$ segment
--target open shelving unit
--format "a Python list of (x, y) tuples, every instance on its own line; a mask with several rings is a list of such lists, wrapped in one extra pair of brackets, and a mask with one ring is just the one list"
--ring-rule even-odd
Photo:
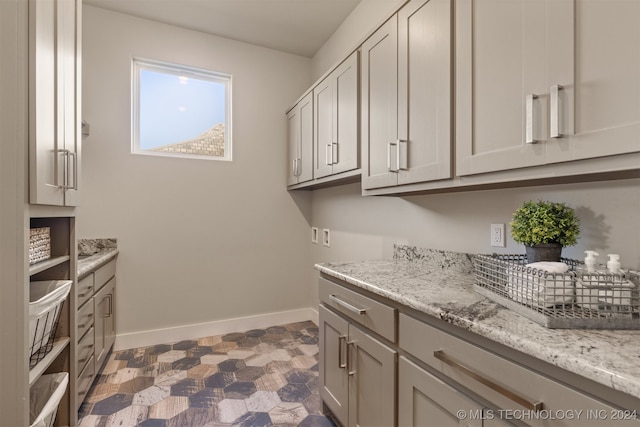
[[(33, 211), (30, 220), (30, 228), (49, 227), (51, 240), (51, 258), (28, 266), (30, 282), (46, 280), (69, 280), (73, 281), (70, 292), (63, 304), (52, 350), (29, 371), (28, 384), (30, 388), (43, 374), (61, 372), (67, 372), (71, 383), (73, 365), (71, 361), (74, 353), (71, 325), (77, 277), (75, 238), (75, 218), (71, 216), (46, 216), (40, 217), (34, 216)], [(69, 385), (58, 407), (56, 426), (73, 426), (75, 418), (72, 414), (71, 385)]]

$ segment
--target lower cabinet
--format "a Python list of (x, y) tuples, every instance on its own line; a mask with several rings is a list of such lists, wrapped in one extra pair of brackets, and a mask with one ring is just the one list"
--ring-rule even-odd
[(397, 352), (358, 327), (324, 307), (320, 305), (320, 333), (321, 361), (320, 366), (321, 388), (320, 393), (324, 403), (342, 425), (347, 426), (394, 426), (396, 417), (395, 404), (396, 374), (396, 362)]
[(323, 404), (343, 426), (503, 426), (516, 425), (547, 426), (640, 426), (637, 416), (640, 409), (639, 400), (550, 365), (467, 331), (341, 281), (324, 276), (319, 280), (320, 394)]
[(75, 356), (76, 369), (77, 375), (75, 388), (76, 392), (75, 407), (79, 409), (104, 361), (115, 341), (115, 319), (114, 310), (116, 277), (116, 260), (113, 259), (80, 279), (78, 283), (76, 321), (76, 332), (77, 342)]
[[(398, 426), (405, 426), (421, 427), (431, 425), (444, 427), (451, 426), (474, 426), (481, 427), (483, 423), (483, 415), (484, 407), (470, 398), (404, 357), (400, 357), (398, 373)], [(459, 411), (473, 415), (468, 419)]]

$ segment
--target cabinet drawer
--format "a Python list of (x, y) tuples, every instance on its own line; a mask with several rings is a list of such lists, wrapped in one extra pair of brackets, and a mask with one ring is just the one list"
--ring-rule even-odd
[(95, 288), (94, 287), (94, 273), (90, 273), (90, 274), (79, 280), (78, 284), (77, 297), (78, 307), (80, 307), (84, 304), (93, 296)]
[(338, 285), (320, 277), (319, 288), (319, 296), (322, 303), (347, 316), (354, 321), (377, 333), (383, 337), (393, 342), (396, 342), (396, 309)]
[(82, 371), (78, 378), (76, 389), (77, 398), (76, 403), (77, 407), (76, 410), (79, 409), (82, 403), (86, 397), (89, 390), (93, 381), (95, 374), (95, 369), (94, 356), (92, 355), (89, 360), (87, 364)]
[(78, 371), (82, 371), (91, 358), (93, 358), (95, 344), (94, 337), (94, 328), (92, 327), (78, 343), (76, 351)]
[(83, 306), (78, 310), (77, 315), (77, 332), (76, 336), (78, 340), (82, 339), (89, 329), (93, 327), (95, 318), (94, 313), (94, 303), (88, 303)]
[(95, 291), (99, 290), (103, 286), (115, 275), (116, 269), (116, 261), (117, 260), (113, 259), (95, 271)]
[[(493, 403), (498, 409), (518, 411), (529, 410), (533, 413), (533, 404), (541, 404), (540, 409), (548, 411), (585, 411), (580, 418), (557, 420), (559, 426), (584, 425), (588, 411), (604, 411), (610, 415), (614, 409), (602, 402), (501, 357), (495, 354), (404, 314), (399, 315), (399, 343), (400, 347), (461, 385)], [(527, 424), (536, 425), (544, 425), (549, 420), (537, 419), (527, 419)], [(599, 419), (590, 419), (596, 425), (616, 425), (613, 420), (607, 419), (607, 423), (598, 424)], [(627, 425), (639, 425), (631, 421), (625, 421)]]

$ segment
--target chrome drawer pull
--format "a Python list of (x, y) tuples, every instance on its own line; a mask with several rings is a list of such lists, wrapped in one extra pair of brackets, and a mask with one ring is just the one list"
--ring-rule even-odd
[(341, 370), (342, 369), (346, 368), (347, 364), (346, 362), (343, 362), (343, 349), (342, 351), (344, 341), (346, 344), (346, 336), (339, 336), (338, 339), (338, 366)]
[(538, 411), (543, 409), (543, 402), (531, 402), (509, 390), (484, 377), (466, 366), (452, 359), (441, 350), (438, 350), (433, 352), (433, 356), (450, 366), (460, 371), (464, 374), (472, 378), (525, 408), (531, 410)]
[(329, 294), (329, 299), (333, 301), (339, 305), (359, 315), (363, 315), (366, 314), (367, 309), (363, 309), (356, 307), (351, 304), (340, 299), (335, 296), (335, 294)]
[(346, 367), (348, 376), (352, 376), (356, 374), (356, 370), (351, 368), (352, 363), (353, 363), (351, 355), (351, 347), (355, 345), (356, 341), (348, 341), (346, 350), (347, 354)]

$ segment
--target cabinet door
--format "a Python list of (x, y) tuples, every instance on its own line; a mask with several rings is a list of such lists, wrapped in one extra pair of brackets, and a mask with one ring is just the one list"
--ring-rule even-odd
[(349, 332), (347, 369), (349, 377), (349, 426), (396, 426), (396, 407), (395, 403), (396, 375), (396, 351), (354, 326), (350, 323)]
[(314, 146), (314, 177), (319, 178), (333, 174), (333, 155), (334, 145), (338, 143), (334, 132), (335, 124), (335, 100), (334, 93), (335, 80), (331, 74), (317, 86), (313, 90), (315, 118), (314, 129), (315, 129)]
[(334, 80), (335, 115), (334, 126), (334, 142), (332, 154), (333, 172), (335, 174), (355, 169), (359, 167), (359, 136), (358, 132), (359, 94), (359, 52), (356, 51), (333, 72)]
[(399, 156), (397, 107), (398, 101), (398, 52), (397, 15), (394, 15), (369, 38), (364, 42), (361, 48), (361, 58), (362, 62), (361, 73), (361, 122), (363, 159), (362, 172), (362, 189), (368, 189), (386, 187), (396, 185), (398, 181), (397, 177)]
[(56, 72), (56, 3), (51, 1), (43, 1), (31, 0), (29, 4), (29, 48), (30, 52), (29, 71), (29, 141), (30, 204), (64, 205), (63, 166), (60, 160), (59, 150), (64, 149), (64, 145), (56, 133), (57, 125), (55, 113), (58, 107), (56, 96), (57, 85)]
[(313, 93), (309, 93), (303, 98), (287, 113), (288, 127), (288, 145), (289, 159), (287, 184), (291, 185), (311, 180), (313, 177)]
[(296, 106), (287, 113), (288, 131), (288, 162), (287, 185), (293, 185), (298, 183), (298, 177), (297, 173), (299, 160), (300, 134), (300, 113), (299, 108)]
[(451, 98), (452, 94), (451, 75), (451, 0), (414, 0), (403, 7), (398, 13), (399, 52), (398, 129), (401, 161), (398, 184), (403, 184), (450, 178), (452, 174), (451, 156), (452, 146)]
[(81, 66), (80, 45), (81, 0), (59, 0), (55, 2), (38, 0), (30, 0), (30, 32), (29, 36), (30, 62), (30, 98), (29, 102), (30, 114), (30, 202), (35, 204), (76, 206), (80, 159), (80, 74)]
[(566, 0), (512, 0), (461, 0), (456, 3), (456, 173), (461, 176), (479, 173), (519, 168), (543, 164), (546, 160), (546, 143), (549, 139), (548, 116), (550, 70), (566, 68), (559, 62), (566, 61), (571, 52), (565, 52), (566, 42), (555, 42), (555, 36), (562, 33), (562, 24), (571, 18), (571, 2)]
[(322, 400), (342, 425), (347, 425), (348, 419), (348, 378), (346, 368), (346, 342), (348, 335), (348, 322), (320, 305), (319, 312), (320, 366), (320, 395)]
[(115, 278), (112, 278), (105, 286), (94, 295), (96, 319), (95, 320), (95, 352), (96, 366), (101, 366), (112, 346), (115, 340), (115, 323), (114, 308), (115, 286)]
[(298, 171), (298, 182), (305, 182), (313, 179), (313, 96), (310, 92), (300, 103), (300, 146), (299, 150), (300, 164)]
[(398, 371), (398, 426), (403, 427), (442, 426), (476, 426), (481, 427), (483, 423), (483, 406), (468, 397), (416, 365), (404, 357), (400, 357)]
[[(636, 152), (640, 151), (640, 2), (632, 0), (574, 0), (571, 5), (575, 13), (574, 20), (566, 23), (565, 27), (570, 43), (572, 66), (568, 74), (553, 74), (551, 84), (564, 86), (559, 92), (559, 108), (551, 110), (551, 119), (559, 121), (559, 132), (564, 135), (548, 148), (548, 161), (558, 161), (580, 159)], [(575, 41), (571, 38), (575, 34)]]

